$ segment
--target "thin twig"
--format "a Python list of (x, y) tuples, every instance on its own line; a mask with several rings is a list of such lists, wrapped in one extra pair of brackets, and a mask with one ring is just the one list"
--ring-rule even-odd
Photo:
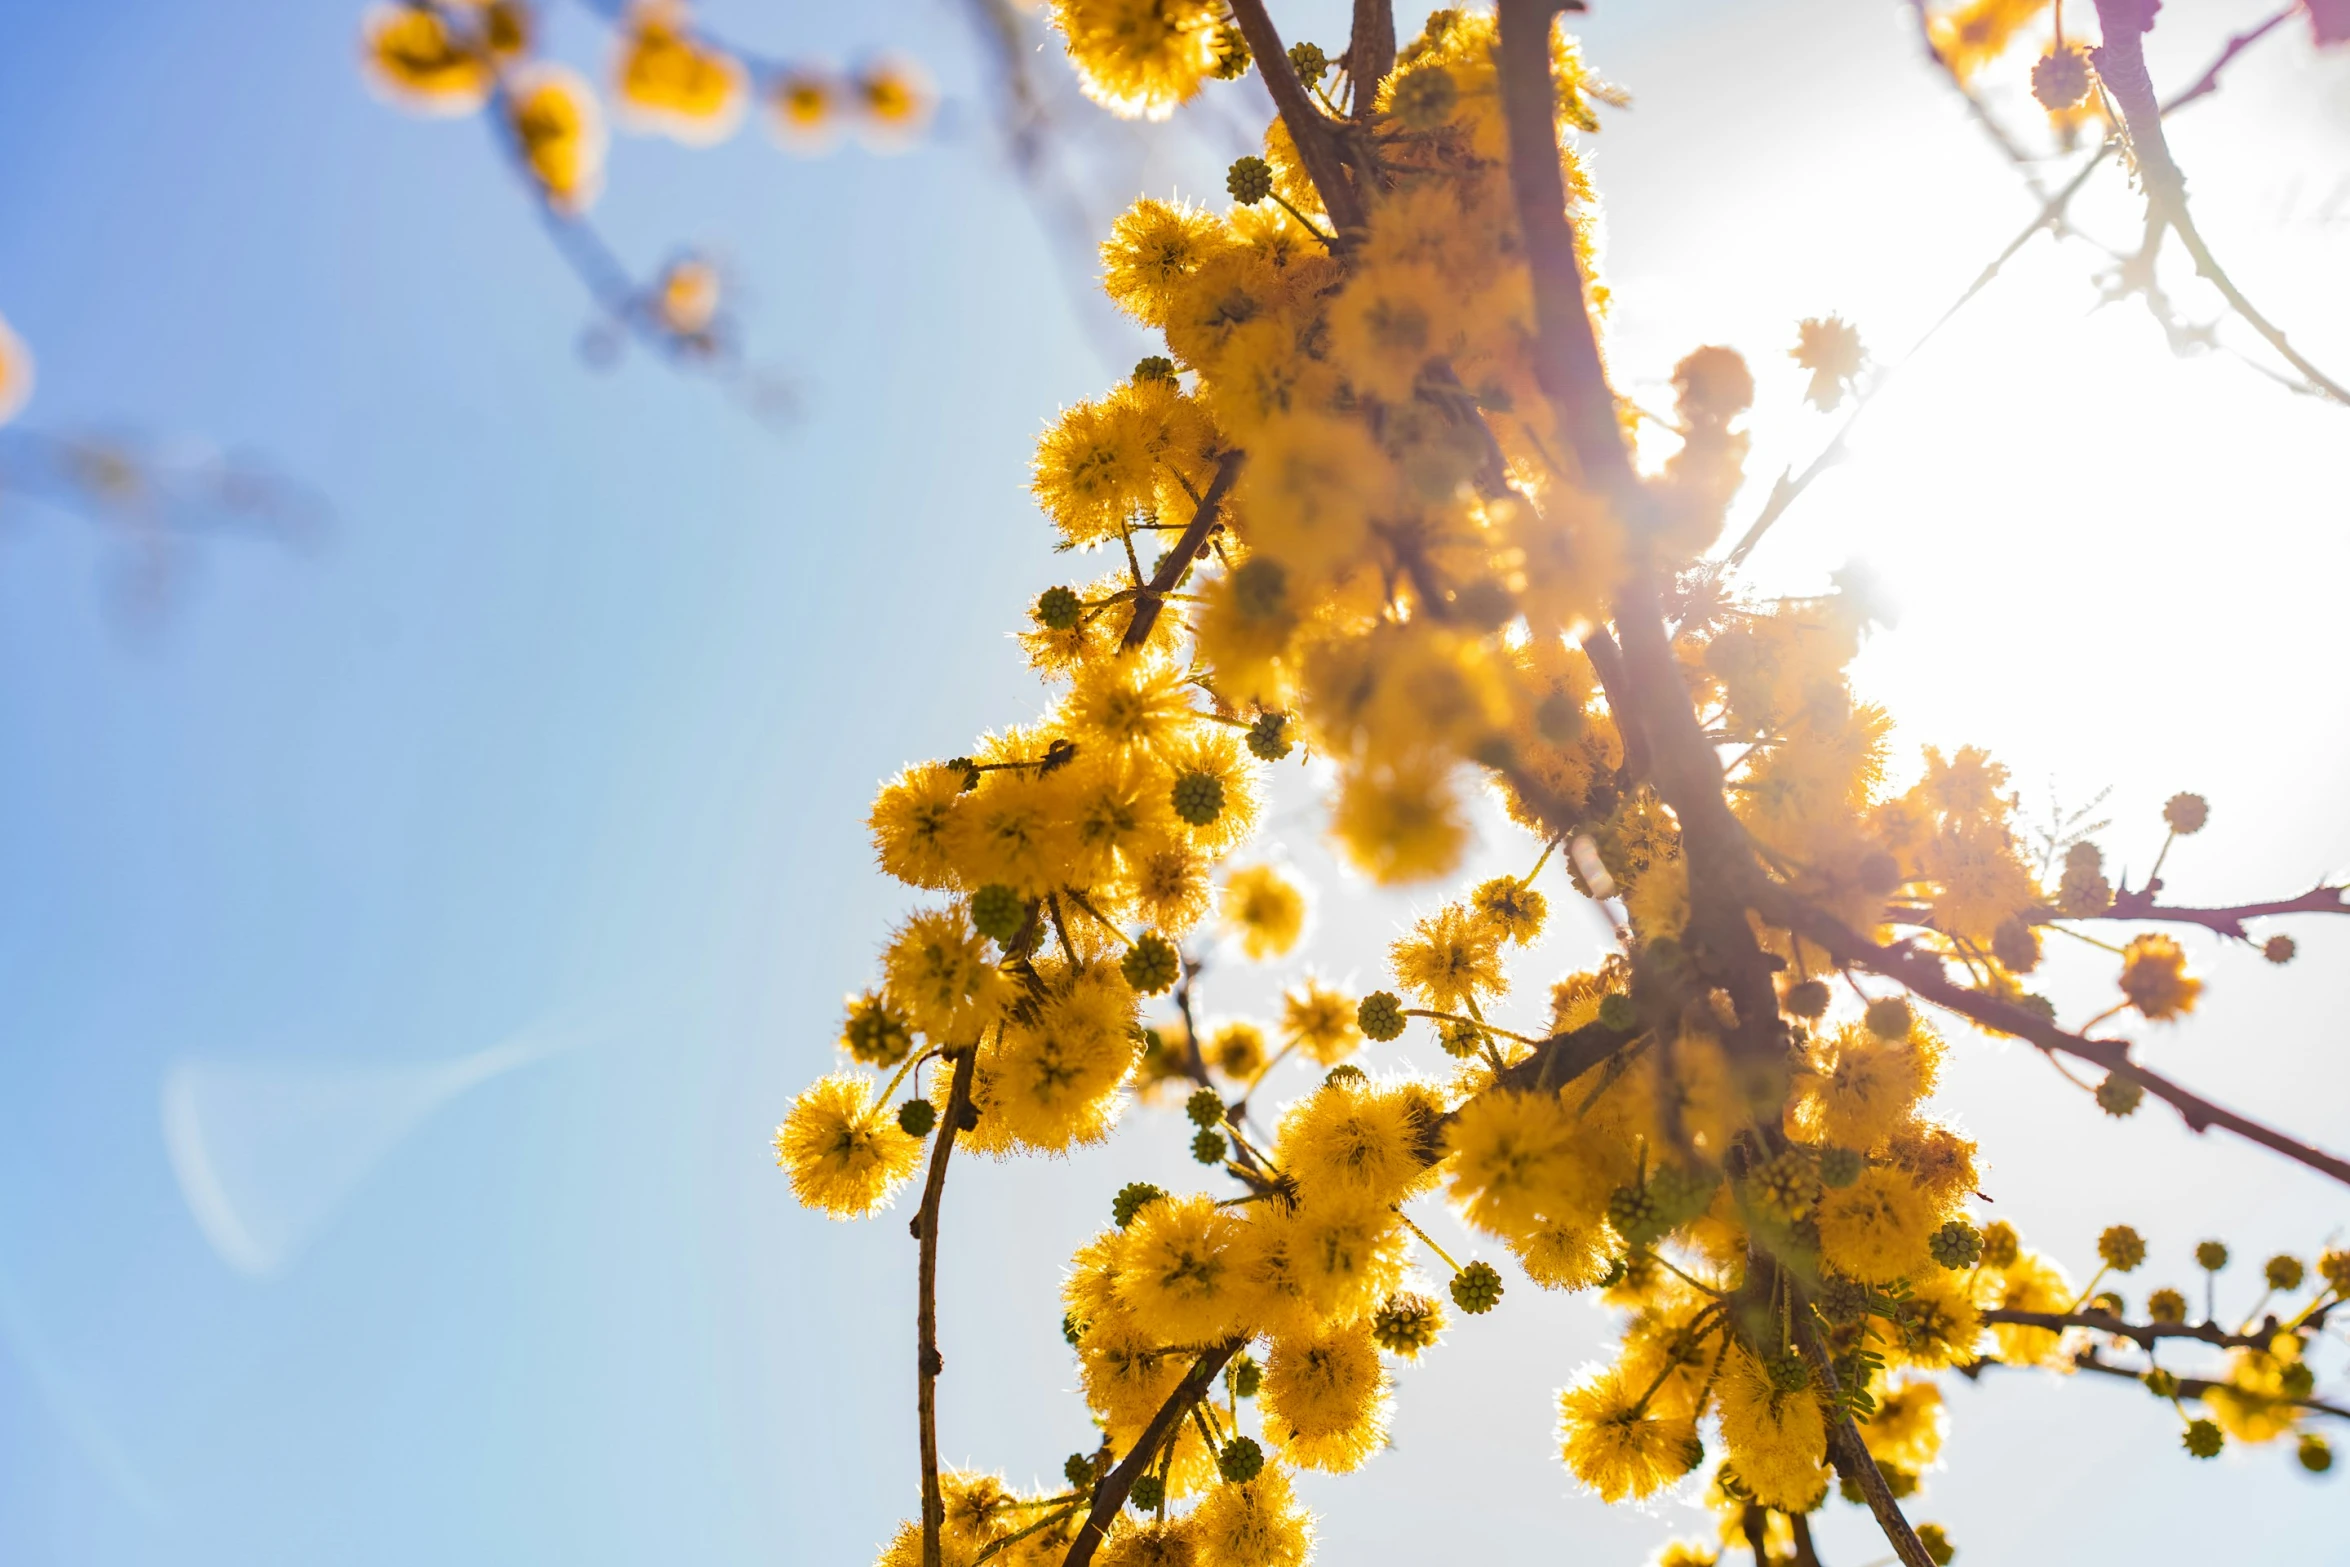
[(1222, 503), (1237, 476), (1246, 454), (1235, 448), (1222, 454), (1215, 476), (1199, 502), (1194, 517), (1156, 569), (1151, 580), (1135, 592), (1135, 611), (1120, 644), (1124, 651), (1142, 647), (1152, 631), (1166, 596), (1173, 591), (1194, 559), (1203, 551), (1209, 536), (1219, 518)]
[(1262, 0), (1230, 0), (1231, 8), (1259, 72), (1298, 150), (1301, 161), (1341, 239), (1360, 232), (1366, 222), (1362, 200), (1347, 178), (1339, 154), (1333, 122), (1312, 101), (1290, 61)]
[(1247, 1341), (1235, 1338), (1207, 1350), (1152, 1417), (1123, 1461), (1097, 1483), (1088, 1514), (1065, 1558), (1063, 1567), (1087, 1567), (1131, 1492), (1134, 1482), (1144, 1473), (1184, 1413), (1205, 1395), (1215, 1378)]
[[(2262, 1328), (2232, 1334), (2215, 1323), (2156, 1322), (2134, 1323), (2101, 1308), (2058, 1313), (1995, 1308), (1982, 1311), (1981, 1318), (1988, 1325), (2006, 1324), (2060, 1331), (2076, 1328), (2132, 1340), (2149, 1351), (2157, 1341), (2168, 1339), (2190, 1340), (2221, 1348), (2267, 1348), (2281, 1328), (2272, 1314)], [(2309, 1317), (2307, 1325), (2322, 1327), (2326, 1312), (2322, 1309)]]
[(974, 1044), (957, 1053), (946, 1110), (937, 1123), (921, 1206), (911, 1226), (919, 1244), (918, 1313), (918, 1408), (922, 1479), (923, 1567), (941, 1567), (940, 1533), (944, 1518), (936, 1434), (936, 1381), (944, 1365), (937, 1344), (936, 1293), (938, 1223), (948, 1161), (969, 1109), (978, 1048)]
[(2245, 921), (2284, 915), (2316, 913), (2350, 914), (2350, 887), (2323, 885), (2292, 898), (2234, 906), (2209, 908), (2160, 905), (2155, 902), (2153, 888), (2118, 892), (2112, 904), (2100, 914), (2083, 916), (2069, 915), (2053, 909), (2035, 910), (2030, 919), (2037, 924), (2050, 924), (2059, 919), (2093, 918), (2137, 922), (2160, 922), (2194, 924), (2234, 940), (2250, 941)]

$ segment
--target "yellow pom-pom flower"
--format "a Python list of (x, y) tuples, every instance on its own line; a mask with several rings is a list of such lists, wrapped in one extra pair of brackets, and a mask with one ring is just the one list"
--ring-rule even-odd
[(900, 1128), (894, 1116), (873, 1102), (873, 1081), (855, 1073), (836, 1073), (819, 1080), (799, 1096), (773, 1138), (778, 1162), (789, 1174), (795, 1195), (804, 1204), (838, 1219), (862, 1218), (884, 1206), (922, 1164), (923, 1143)]
[(1226, 877), (1219, 912), (1225, 927), (1237, 937), (1246, 956), (1254, 962), (1285, 956), (1294, 949), (1302, 934), (1307, 912), (1307, 900), (1300, 884), (1269, 863), (1236, 868)]
[(1385, 1445), (1391, 1399), (1368, 1321), (1311, 1334), (1276, 1338), (1267, 1361), (1261, 1392), (1265, 1431), (1285, 1459), (1301, 1467), (1342, 1474), (1358, 1468)]

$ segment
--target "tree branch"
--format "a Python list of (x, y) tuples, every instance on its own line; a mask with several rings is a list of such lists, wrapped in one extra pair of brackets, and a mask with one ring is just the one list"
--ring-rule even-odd
[(1323, 206), (1341, 236), (1359, 232), (1365, 225), (1363, 202), (1343, 170), (1332, 122), (1316, 107), (1292, 65), (1262, 0), (1229, 0), (1256, 65), (1299, 152), (1300, 159), (1322, 199)]
[[(2075, 1369), (2131, 1381), (2143, 1385), (2145, 1372), (2115, 1365), (2098, 1358), (2092, 1350), (2084, 1350), (2072, 1358)], [(2178, 1378), (2178, 1398), (2200, 1401), (2213, 1392), (2230, 1385), (2219, 1380), (2200, 1378)], [(2313, 1398), (2301, 1399), (2277, 1398), (2275, 1402), (2350, 1421), (2350, 1408)], [(1959, 1367), (1961, 1374), (1978, 1380), (1985, 1371), (2000, 1368), (2026, 1370), (2040, 1369), (2034, 1365), (2017, 1366), (1993, 1357), (1985, 1357)]]
[(1152, 579), (1136, 593), (1135, 612), (1120, 643), (1122, 650), (1130, 651), (1145, 644), (1161, 611), (1165, 595), (1173, 591), (1195, 558), (1204, 553), (1208, 538), (1219, 519), (1221, 506), (1245, 459), (1245, 453), (1235, 448), (1222, 454), (1216, 474), (1199, 501), (1193, 518), (1154, 572)]
[[(2134, 1323), (2101, 1308), (2068, 1312), (2042, 1312), (1996, 1308), (1981, 1311), (1982, 1322), (1992, 1325), (2006, 1324), (2058, 1331), (2077, 1328), (2131, 1340), (2150, 1352), (2156, 1342), (2165, 1339), (2191, 1340), (2221, 1348), (2265, 1349), (2282, 1328), (2272, 1313), (2260, 1329), (2232, 1334), (2215, 1323), (2156, 1322)], [(2328, 1308), (2312, 1313), (2304, 1325), (2322, 1327)]]
[(2034, 924), (2046, 924), (2060, 920), (2081, 918), (2194, 924), (2235, 940), (2250, 941), (2244, 921), (2283, 915), (2310, 913), (2350, 914), (2350, 888), (2322, 885), (2294, 898), (2226, 907), (2206, 908), (2158, 905), (2154, 900), (2157, 888), (2119, 891), (2107, 911), (2091, 916), (2066, 915), (2055, 909), (2036, 910), (2031, 917)]
[(919, 1243), (918, 1312), (918, 1414), (922, 1477), (923, 1567), (941, 1567), (940, 1533), (944, 1518), (936, 1434), (936, 1380), (944, 1366), (937, 1344), (936, 1295), (938, 1222), (947, 1167), (957, 1135), (970, 1111), (977, 1050), (974, 1044), (957, 1052), (946, 1111), (937, 1123), (921, 1206), (910, 1227)]
[(1127, 1499), (1135, 1482), (1145, 1472), (1167, 1437), (1189, 1409), (1203, 1397), (1216, 1376), (1243, 1346), (1245, 1339), (1232, 1339), (1207, 1350), (1152, 1418), (1123, 1461), (1097, 1483), (1089, 1512), (1064, 1560), (1064, 1567), (1087, 1567)]
[(2120, 109), (2147, 196), (2149, 231), (2167, 226), (2178, 234), (2201, 274), (2217, 288), (2232, 308), (2317, 390), (2338, 403), (2350, 404), (2350, 392), (2307, 360), (2245, 296), (2215, 258), (2197, 228), (2188, 205), (2184, 176), (2171, 153), (2161, 124), (2162, 114), (2144, 58), (2142, 35), (2152, 24), (2153, 8), (2143, 0), (2096, 0), (2103, 42), (2093, 53), (2098, 75)]
[(1885, 1478), (1863, 1442), (1843, 1400), (1834, 1368), (1812, 1322), (1808, 1301), (1793, 1316), (1792, 1324), (1801, 1350), (1828, 1397), (1830, 1457), (1841, 1476), (1858, 1487), (1872, 1513), (1904, 1567), (1934, 1567), (1934, 1563), (1901, 1510)]
[(1916, 995), (1996, 1031), (2025, 1039), (2046, 1053), (2067, 1055), (2095, 1064), (2170, 1103), (2191, 1129), (2201, 1134), (2216, 1125), (2350, 1185), (2350, 1162), (2217, 1104), (2131, 1061), (2127, 1041), (2090, 1039), (2061, 1029), (2037, 1014), (1950, 981), (1938, 958), (1905, 945), (1886, 947), (1856, 933), (1777, 886), (1768, 884), (1756, 891), (1755, 907), (1767, 920), (1786, 927), (1827, 950), (1839, 964), (1854, 966), (1897, 980)]
[(1352, 86), (1352, 117), (1358, 126), (1368, 126), (1375, 117), (1375, 98), (1380, 83), (1394, 70), (1397, 53), (1393, 0), (1355, 0), (1351, 33), (1346, 59), (1348, 73)]

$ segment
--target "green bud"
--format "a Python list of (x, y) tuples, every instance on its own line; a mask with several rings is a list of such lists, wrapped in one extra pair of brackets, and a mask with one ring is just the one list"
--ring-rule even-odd
[(1367, 1038), (1381, 1042), (1393, 1040), (1403, 1033), (1406, 1021), (1400, 999), (1390, 992), (1378, 991), (1362, 999), (1358, 1007), (1358, 1026)]
[(917, 1098), (908, 1100), (900, 1106), (897, 1116), (898, 1125), (908, 1134), (917, 1138), (927, 1136), (936, 1124), (937, 1112), (931, 1101)]
[(970, 908), (973, 925), (980, 934), (994, 939), (1000, 943), (1008, 943), (1019, 933), (1027, 918), (1027, 902), (1010, 887), (999, 883), (990, 883), (980, 888), (972, 897)]
[(1145, 931), (1121, 959), (1120, 970), (1130, 988), (1140, 994), (1157, 994), (1168, 990), (1180, 976), (1180, 958), (1174, 946), (1155, 931)]

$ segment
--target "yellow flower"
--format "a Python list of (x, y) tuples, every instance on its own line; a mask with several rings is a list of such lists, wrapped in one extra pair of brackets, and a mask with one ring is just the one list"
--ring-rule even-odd
[(905, 55), (886, 53), (868, 60), (855, 74), (850, 86), (862, 112), (859, 122), (860, 137), (870, 150), (884, 154), (905, 150), (915, 144), (935, 113), (938, 93), (920, 63)]
[(1529, 944), (1539, 937), (1546, 919), (1547, 901), (1544, 895), (1517, 878), (1504, 876), (1491, 879), (1481, 884), (1471, 893), (1471, 905), (1478, 919), (1488, 926), (1500, 939), (1519, 945)]
[(1168, 1197), (1145, 1206), (1124, 1233), (1116, 1286), (1117, 1297), (1141, 1329), (1170, 1344), (1207, 1344), (1224, 1338), (1240, 1324), (1244, 1289), (1231, 1254), (1243, 1221), (1205, 1196)]
[(1554, 1095), (1487, 1092), (1461, 1105), (1445, 1135), (1450, 1158), (1450, 1198), (1471, 1224), (1504, 1238), (1531, 1232), (1542, 1226), (1545, 1205), (1552, 1199), (1566, 1173), (1573, 1126)]
[(1123, 1517), (1096, 1557), (1103, 1567), (1194, 1567), (1197, 1560), (1193, 1520), (1187, 1517), (1138, 1521)]
[(1066, 873), (1077, 840), (1068, 809), (1068, 771), (1046, 774), (1040, 768), (1020, 766), (985, 772), (980, 785), (953, 807), (940, 831), (940, 843), (964, 885), (975, 887), (1001, 883), (1024, 897), (1039, 897), (1057, 885)]
[(1160, 749), (1167, 786), (1199, 787), (1181, 782), (1187, 778), (1212, 780), (1221, 804), (1215, 815), (1206, 821), (1185, 820), (1182, 831), (1189, 840), (1213, 856), (1227, 853), (1254, 834), (1260, 813), (1257, 765), (1249, 759), (1238, 731), (1220, 724), (1194, 723), (1187, 732), (1176, 733)]
[(1291, 1107), (1280, 1122), (1275, 1163), (1298, 1183), (1309, 1203), (1330, 1192), (1361, 1196), (1383, 1204), (1404, 1201), (1428, 1188), (1436, 1178), (1436, 1169), (1421, 1154), (1436, 1125), (1428, 1097), (1406, 1085), (1374, 1086), (1367, 1081), (1332, 1081)]
[(1833, 314), (1824, 318), (1808, 318), (1799, 323), (1797, 347), (1789, 352), (1799, 366), (1811, 372), (1805, 399), (1821, 410), (1833, 410), (1851, 390), (1867, 359), (1858, 329)]
[(1499, 930), (1456, 903), (1418, 921), (1410, 935), (1394, 944), (1390, 960), (1397, 983), (1431, 1010), (1458, 1013), (1507, 989), (1499, 952)]
[(1102, 1142), (1115, 1122), (1117, 1092), (1135, 1061), (1135, 999), (1114, 966), (1100, 963), (1071, 977), (1039, 1003), (1014, 1014), (982, 1057), (991, 1074), (986, 1114), (999, 1120), (1001, 1131), (1022, 1147), (1044, 1152), (1063, 1152), (1075, 1145)]
[(0, 318), (0, 425), (5, 425), (23, 408), (31, 396), (35, 380), (35, 364), (30, 350), (12, 330), (4, 318)]
[(963, 905), (915, 912), (901, 925), (883, 956), (884, 993), (915, 1027), (937, 1044), (975, 1043), (983, 1030), (993, 1023), (1009, 995), (1009, 984), (987, 954), (987, 939), (973, 931)]
[(1365, 267), (1357, 272), (1330, 311), (1331, 347), (1338, 363), (1357, 388), (1392, 404), (1408, 401), (1421, 370), (1431, 360), (1445, 355), (1455, 346), (1458, 293), (1435, 267), (1423, 264), (1395, 263)]
[(925, 763), (905, 769), (877, 795), (868, 821), (881, 869), (909, 885), (932, 889), (951, 888), (957, 883), (956, 869), (946, 847), (947, 832), (963, 794), (964, 774), (959, 770)]
[(1543, 1288), (1579, 1290), (1592, 1286), (1605, 1276), (1611, 1264), (1611, 1238), (1603, 1225), (1579, 1225), (1564, 1221), (1552, 1221), (1508, 1237), (1513, 1253), (1530, 1280)]
[(1198, 719), (1183, 669), (1170, 660), (1143, 655), (1129, 655), (1079, 672), (1063, 710), (1078, 746), (1156, 750), (1185, 739)]
[(601, 184), (606, 137), (602, 116), (591, 88), (576, 72), (549, 62), (538, 62), (516, 73), (507, 96), (510, 127), (525, 166), (553, 210), (568, 215), (582, 212), (594, 201)]
[(1815, 1038), (1806, 1053), (1804, 1069), (1797, 1076), (1787, 1115), (1790, 1133), (1863, 1152), (1873, 1148), (1903, 1122), (1913, 1105), (1933, 1089), (1941, 1055), (1940, 1041), (1915, 1024), (1906, 1039), (1885, 1042), (1855, 1023)]
[(1441, 876), (1458, 864), (1468, 833), (1458, 798), (1443, 768), (1417, 761), (1399, 765), (1354, 767), (1341, 774), (1339, 794), (1332, 811), (1331, 830), (1352, 864), (1379, 884), (1389, 885)]
[(1211, 0), (1053, 0), (1053, 21), (1065, 37), (1069, 59), (1087, 96), (1120, 116), (1166, 119), (1176, 106), (1192, 97), (1217, 67), (1220, 7)]
[(2179, 943), (2168, 935), (2146, 934), (2135, 937), (2126, 945), (2119, 985), (2131, 1005), (2150, 1021), (2173, 1021), (2193, 1010), (2203, 983), (2185, 972), (2186, 955)]
[(1822, 1258), (1853, 1279), (1882, 1284), (1922, 1274), (1935, 1266), (1927, 1249), (1935, 1223), (1933, 1206), (1906, 1172), (1872, 1167), (1848, 1188), (1826, 1190), (1820, 1201), (1817, 1220)]
[(1937, 1462), (1949, 1422), (1941, 1389), (1935, 1382), (1920, 1378), (1908, 1378), (1880, 1394), (1875, 1412), (1859, 1429), (1867, 1449), (1878, 1461), (1915, 1476)]
[(369, 7), (362, 24), (363, 58), (368, 79), (381, 93), (406, 107), (428, 114), (464, 114), (479, 108), (487, 100), (495, 75), (491, 56), (472, 39), (455, 36), (440, 11), (422, 5), (380, 4)]
[(1280, 1032), (1286, 1043), (1301, 1049), (1319, 1065), (1332, 1068), (1357, 1052), (1363, 1044), (1356, 999), (1310, 977), (1284, 993)]
[(1751, 1353), (1735, 1347), (1726, 1355), (1718, 1387), (1722, 1437), (1738, 1477), (1762, 1505), (1799, 1512), (1808, 1510), (1825, 1489), (1826, 1422), (1816, 1394), (1809, 1388), (1793, 1391), (1778, 1389)]
[(1081, 1335), (1078, 1346), (1081, 1385), (1088, 1407), (1110, 1425), (1138, 1427), (1148, 1422), (1188, 1372), (1187, 1358), (1171, 1350), (1124, 1315), (1094, 1322)]
[(1198, 1567), (1303, 1567), (1311, 1555), (1314, 1532), (1312, 1515), (1296, 1501), (1287, 1471), (1270, 1463), (1247, 1483), (1222, 1483), (1208, 1492), (1189, 1517)]
[(1385, 1376), (1366, 1321), (1317, 1333), (1276, 1337), (1267, 1361), (1261, 1392), (1265, 1432), (1285, 1459), (1299, 1466), (1340, 1474), (1357, 1469), (1385, 1444), (1390, 1405)]
[(1249, 545), (1296, 574), (1299, 589), (1338, 575), (1364, 555), (1370, 543), (1369, 518), (1382, 489), (1392, 484), (1392, 465), (1361, 422), (1306, 410), (1266, 421), (1249, 439), (1249, 455), (1235, 486), (1235, 502)]
[(1132, 907), (1135, 915), (1170, 939), (1181, 938), (1206, 914), (1212, 898), (1211, 862), (1205, 854), (1188, 845), (1176, 844), (1153, 849), (1128, 869), (1129, 880), (1118, 889), (1120, 898)]
[[(2076, 1294), (2064, 1271), (2042, 1255), (2024, 1250), (2005, 1268), (1986, 1272), (1983, 1277), (1999, 1309), (2060, 1314), (2068, 1310)], [(2069, 1358), (2062, 1354), (2064, 1334), (2056, 1330), (2013, 1324), (1995, 1324), (1992, 1329), (2001, 1360), (2011, 1364), (2069, 1367)]]
[(1254, 962), (1285, 956), (1295, 947), (1302, 933), (1308, 906), (1301, 886), (1270, 864), (1259, 864), (1235, 869), (1226, 876), (1220, 911), (1225, 927), (1239, 938), (1244, 954)]
[(1063, 879), (1072, 885), (1091, 887), (1114, 883), (1132, 867), (1167, 845), (1176, 829), (1165, 771), (1135, 754), (1082, 752), (1061, 786), (1062, 805), (1074, 843)]
[(1105, 288), (1112, 301), (1146, 327), (1162, 328), (1188, 277), (1209, 258), (1232, 244), (1222, 224), (1209, 212), (1183, 203), (1144, 198), (1117, 219), (1102, 249)]
[(1965, 1276), (1935, 1269), (1913, 1282), (1912, 1290), (1899, 1309), (1898, 1338), (1886, 1346), (1887, 1359), (1894, 1363), (1930, 1368), (1967, 1364), (1973, 1360), (1982, 1329), (1979, 1308), (1968, 1292)]
[(1327, 1190), (1302, 1203), (1288, 1221), (1289, 1266), (1299, 1294), (1321, 1322), (1332, 1324), (1363, 1320), (1398, 1286), (1406, 1258), (1407, 1234), (1391, 1205), (1357, 1193)]
[(1263, 1032), (1259, 1026), (1245, 1020), (1231, 1020), (1216, 1026), (1208, 1036), (1203, 1053), (1208, 1064), (1226, 1077), (1243, 1084), (1250, 1083), (1265, 1069), (1267, 1062)]
[(1135, 425), (1113, 402), (1077, 404), (1065, 410), (1039, 442), (1032, 469), (1031, 490), (1039, 505), (1050, 515), (1068, 546), (1083, 547), (1118, 538), (1129, 522), (1154, 508), (1158, 492), (1155, 455)]
[(2296, 1428), (2302, 1413), (2286, 1383), (2286, 1374), (2301, 1361), (2301, 1343), (2294, 1333), (2278, 1333), (2266, 1349), (2239, 1349), (2231, 1352), (2226, 1380), (2206, 1394), (2204, 1401), (2218, 1424), (2235, 1440), (2255, 1444), (2274, 1440)]
[(625, 122), (660, 132), (689, 145), (710, 145), (727, 137), (738, 126), (747, 96), (747, 76), (742, 66), (724, 53), (693, 38), (685, 29), (686, 7), (680, 0), (641, 0), (619, 34), (614, 91)]
[(1929, 38), (1937, 55), (1962, 85), (2006, 51), (2016, 36), (2047, 6), (2050, 0), (1964, 0), (1958, 5), (1928, 17)]
[(1607, 1368), (1558, 1393), (1562, 1458), (1576, 1477), (1608, 1503), (1646, 1497), (1688, 1473), (1703, 1452), (1692, 1420), (1666, 1417), (1653, 1408), (1645, 1408), (1620, 1371)]
[(858, 1074), (838, 1073), (820, 1079), (801, 1094), (773, 1138), (779, 1164), (788, 1171), (797, 1200), (837, 1219), (863, 1218), (885, 1205), (922, 1164), (923, 1143), (900, 1128), (886, 1108), (872, 1103), (873, 1081)]
[(805, 156), (827, 151), (837, 143), (843, 126), (842, 88), (831, 76), (810, 69), (794, 67), (779, 73), (768, 91), (769, 127), (777, 142), (788, 151)]

